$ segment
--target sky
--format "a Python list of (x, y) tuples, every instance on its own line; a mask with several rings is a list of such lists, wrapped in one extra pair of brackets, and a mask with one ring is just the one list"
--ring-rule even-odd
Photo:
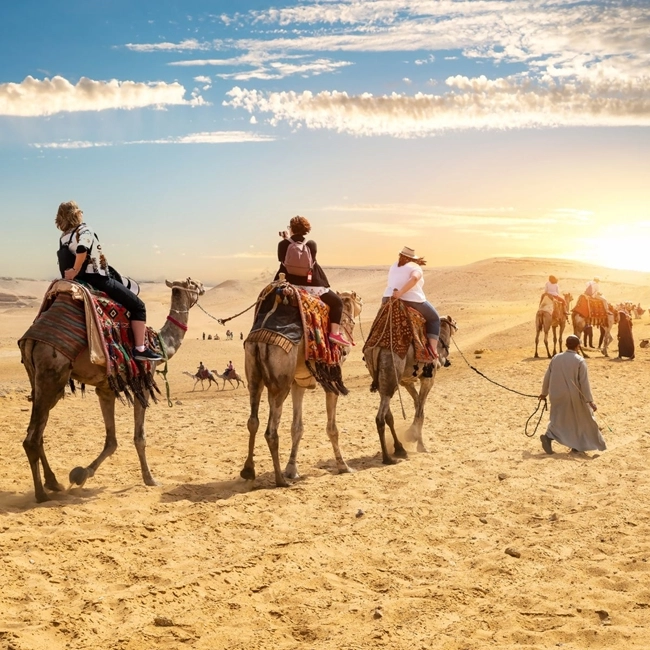
[(58, 237), (53, 221), (60, 201), (76, 200), (100, 240), (111, 265), (140, 280), (193, 276), (211, 284), (227, 279), (250, 279), (277, 268), (278, 234), (297, 213), (310, 219), (321, 265), (389, 265), (405, 244), (427, 259), (429, 266), (459, 265), (501, 256), (565, 257), (620, 268), (650, 271), (650, 13), (647, 0), (568, 1), (562, 0), (300, 0), (271, 3), (254, 0), (21, 0), (0, 6), (0, 272), (3, 277), (55, 278)]

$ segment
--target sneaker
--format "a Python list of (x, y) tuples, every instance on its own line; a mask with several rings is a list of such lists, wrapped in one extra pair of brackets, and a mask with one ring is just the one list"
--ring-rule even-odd
[(150, 362), (162, 360), (162, 358), (160, 355), (148, 348), (142, 351), (138, 351), (135, 347), (133, 350), (133, 358), (140, 361), (150, 361)]
[(350, 347), (350, 342), (349, 342), (339, 334), (329, 333), (329, 340), (330, 342), (343, 347)]

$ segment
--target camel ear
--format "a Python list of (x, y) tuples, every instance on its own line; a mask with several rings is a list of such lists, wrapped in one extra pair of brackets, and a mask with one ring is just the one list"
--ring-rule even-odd
[(168, 281), (169, 280), (165, 280), (165, 283), (167, 287), (172, 288), (173, 288), (173, 284)]

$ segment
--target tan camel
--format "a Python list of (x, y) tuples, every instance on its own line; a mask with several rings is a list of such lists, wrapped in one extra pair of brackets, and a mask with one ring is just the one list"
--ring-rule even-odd
[[(539, 358), (538, 349), (538, 345), (540, 334), (543, 329), (544, 335), (544, 344), (546, 348), (548, 359), (557, 354), (557, 345), (559, 340), (559, 352), (562, 353), (563, 335), (567, 320), (567, 316), (561, 303), (551, 298), (548, 294), (544, 293), (541, 299), (536, 316), (535, 358)], [(570, 307), (573, 297), (570, 293), (563, 294), (566, 304), (566, 311), (570, 311)], [(553, 335), (553, 353), (550, 352), (548, 342), (548, 334), (551, 327)], [(559, 327), (559, 337), (557, 332)]]
[[(215, 376), (223, 380), (222, 390), (225, 389), (225, 384), (227, 380), (233, 388), (239, 388), (240, 383), (243, 384), (245, 389), (246, 385), (242, 377), (234, 370), (227, 374), (225, 373), (227, 372), (221, 373), (215, 370), (212, 370), (211, 373)], [(236, 381), (236, 385), (232, 383)]]
[(207, 375), (201, 376), (198, 372), (194, 374), (188, 371), (183, 371), (182, 375), (183, 374), (190, 377), (194, 379), (195, 381), (192, 391), (193, 393), (199, 381), (201, 382), (202, 390), (205, 390), (204, 385), (204, 381), (207, 380), (208, 382), (208, 391), (211, 386), (212, 382), (216, 384), (218, 390), (218, 383), (214, 376), (213, 372), (206, 370)]
[[(613, 341), (613, 337), (611, 333), (613, 326), (617, 321), (617, 316), (609, 311), (607, 313), (607, 323), (603, 325), (604, 332), (600, 349), (602, 353), (605, 357), (608, 357), (608, 345)], [(572, 323), (575, 336), (581, 337), (584, 329), (587, 323), (584, 317), (574, 311), (572, 313)]]
[[(305, 390), (316, 388), (316, 382), (305, 364), (305, 345), (304, 338), (288, 352), (276, 345), (259, 342), (245, 342), (245, 370), (248, 383), (251, 410), (247, 425), (249, 433), (249, 446), (248, 455), (240, 475), (247, 480), (255, 480), (254, 450), (256, 434), (259, 427), (259, 406), (263, 390), (267, 388), (269, 408), (269, 417), (265, 434), (273, 461), (276, 485), (281, 488), (289, 486), (286, 478), (293, 479), (298, 478), (297, 459), (299, 444), (303, 434), (302, 406)], [(280, 466), (278, 429), (283, 405), (290, 391), (293, 407), (293, 417), (291, 429), (292, 441), (291, 454), (283, 476)], [(325, 392), (326, 400), (327, 422), (326, 430), (333, 448), (339, 473), (352, 472), (342, 457), (338, 444), (339, 434), (335, 419), (338, 394)], [(351, 337), (356, 317), (361, 313), (362, 301), (354, 292), (340, 292), (343, 303), (343, 318), (342, 327), (347, 335)]]
[[(413, 400), (415, 408), (414, 419), (404, 437), (409, 441), (417, 441), (417, 452), (428, 452), (422, 440), (422, 432), (424, 420), (424, 407), (429, 393), (432, 389), (439, 364), (434, 364), (430, 372), (424, 370), (424, 364), (415, 362), (415, 347), (411, 344), (404, 359), (390, 350), (379, 346), (366, 351), (365, 357), (366, 365), (373, 379), (372, 390), (377, 390), (380, 395), (380, 403), (376, 418), (376, 422), (384, 464), (393, 464), (397, 462), (389, 455), (385, 439), (385, 425), (388, 424), (394, 443), (394, 455), (401, 458), (407, 458), (407, 453), (397, 436), (394, 424), (394, 418), (390, 408), (390, 402), (398, 388), (398, 383), (405, 388)], [(441, 319), (441, 328), (438, 346), (439, 362), (445, 365), (449, 354), (449, 346), (452, 334), (457, 330), (457, 324), (449, 315)], [(414, 385), (418, 379), (420, 383), (419, 393)]]
[[(36, 499), (39, 503), (50, 499), (44, 488), (53, 491), (66, 490), (57, 480), (46, 458), (43, 442), (43, 434), (51, 410), (64, 395), (64, 390), (70, 379), (96, 387), (106, 430), (105, 445), (100, 455), (85, 468), (77, 467), (70, 472), (70, 483), (82, 486), (88, 478), (92, 477), (105, 459), (117, 449), (115, 418), (115, 394), (109, 386), (105, 368), (91, 363), (88, 347), (72, 362), (48, 344), (26, 338), (21, 344), (21, 355), (32, 386), (32, 410), (26, 438), (23, 443), (32, 471)], [(170, 315), (159, 333), (169, 359), (174, 355), (182, 343), (187, 327), (189, 310), (204, 292), (202, 284), (189, 278), (185, 281), (165, 282), (172, 290)], [(146, 457), (145, 410), (138, 400), (134, 400), (134, 443), (138, 454), (144, 483), (149, 486), (158, 485), (151, 474)], [(39, 461), (43, 468), (45, 483), (42, 483)], [(42, 317), (47, 318), (47, 311)]]

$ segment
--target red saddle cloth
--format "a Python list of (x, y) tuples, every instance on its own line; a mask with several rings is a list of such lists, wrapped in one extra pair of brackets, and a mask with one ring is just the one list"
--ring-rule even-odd
[(422, 363), (433, 363), (434, 359), (427, 346), (428, 340), (425, 327), (427, 321), (420, 313), (408, 306), (403, 301), (390, 299), (381, 306), (373, 323), (367, 340), (363, 349), (364, 354), (371, 348), (380, 347), (391, 350), (401, 358), (405, 358), (410, 345), (414, 346), (416, 361)]
[(578, 298), (576, 305), (572, 311), (577, 314), (583, 317), (588, 325), (597, 326), (606, 325), (609, 312), (605, 309), (605, 305), (602, 299), (590, 297), (582, 293)]
[[(132, 358), (133, 338), (128, 311), (121, 305), (110, 299), (107, 295), (79, 283), (55, 281), (47, 292), (36, 319), (20, 340), (31, 339), (48, 343), (72, 361), (89, 346), (103, 348), (103, 354), (90, 354), (93, 362), (101, 358), (99, 365), (105, 366), (109, 384), (118, 398), (133, 403), (134, 396), (145, 407), (150, 396), (156, 402), (156, 393), (160, 393), (154, 378), (155, 365), (147, 362), (137, 362)], [(164, 356), (157, 334), (148, 326), (146, 336), (149, 347)], [(91, 341), (91, 330), (98, 334), (99, 341)]]

